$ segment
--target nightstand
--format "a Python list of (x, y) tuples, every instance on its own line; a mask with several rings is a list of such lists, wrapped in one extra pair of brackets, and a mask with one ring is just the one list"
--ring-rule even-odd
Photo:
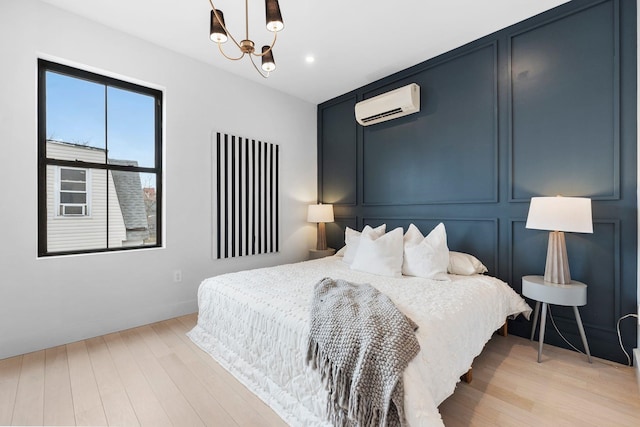
[(329, 256), (331, 256), (335, 254), (336, 250), (332, 248), (327, 248), (326, 250), (322, 250), (314, 249), (309, 250), (309, 258), (310, 260), (323, 258)]
[(522, 277), (522, 292), (524, 296), (536, 300), (532, 330), (530, 339), (533, 340), (537, 324), (540, 305), (542, 302), (542, 312), (540, 320), (540, 328), (538, 354), (538, 363), (540, 363), (544, 339), (546, 319), (547, 305), (550, 304), (573, 307), (573, 309), (580, 334), (587, 356), (589, 363), (591, 363), (591, 357), (589, 348), (579, 312), (577, 307), (586, 305), (587, 301), (587, 285), (581, 282), (573, 281), (569, 284), (558, 284), (544, 281), (544, 277), (531, 275)]

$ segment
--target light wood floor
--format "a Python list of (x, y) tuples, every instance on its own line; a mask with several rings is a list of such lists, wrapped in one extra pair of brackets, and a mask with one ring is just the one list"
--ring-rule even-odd
[[(0, 425), (95, 425), (254, 426), (285, 426), (284, 422), (261, 401), (249, 392), (206, 354), (194, 345), (184, 334), (196, 324), (196, 314), (7, 359), (0, 360)], [(536, 345), (522, 338), (495, 336), (474, 364), (472, 384), (460, 383), (454, 394), (441, 405), (440, 411), (447, 426), (631, 426), (640, 426), (640, 395), (632, 368), (597, 359), (590, 366), (581, 354), (545, 345), (543, 363), (536, 363)]]

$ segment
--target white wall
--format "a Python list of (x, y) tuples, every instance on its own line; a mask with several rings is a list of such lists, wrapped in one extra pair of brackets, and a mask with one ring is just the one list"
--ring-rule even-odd
[[(306, 258), (315, 236), (315, 229), (305, 222), (307, 204), (316, 199), (316, 106), (241, 79), (188, 58), (34, 0), (1, 0), (0, 5), (0, 146), (0, 359), (7, 357), (197, 311), (196, 289), (203, 278), (230, 271), (297, 261)], [(115, 253), (37, 259), (37, 167), (36, 60), (39, 56), (106, 73), (164, 90), (165, 121), (165, 248)], [(211, 134), (213, 129), (281, 144), (282, 245), (280, 253), (223, 261), (212, 260), (212, 237)], [(183, 283), (173, 283), (173, 269), (182, 269)]]

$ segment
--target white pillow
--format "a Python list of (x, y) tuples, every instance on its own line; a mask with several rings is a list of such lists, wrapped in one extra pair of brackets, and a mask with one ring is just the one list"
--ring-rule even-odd
[(407, 231), (404, 236), (404, 245), (410, 244), (413, 245), (420, 243), (424, 238), (424, 237), (417, 227), (412, 223), (409, 227)]
[(376, 238), (381, 236), (385, 234), (386, 228), (386, 224), (381, 224), (383, 225), (373, 228), (368, 225), (364, 226), (362, 233), (346, 227), (345, 232), (345, 243), (346, 249), (343, 258), (343, 262), (350, 264), (352, 263), (354, 259), (357, 252), (361, 235), (363, 233), (372, 233)]
[(450, 280), (447, 274), (447, 268), (449, 264), (449, 251), (447, 245), (446, 229), (443, 223), (439, 223), (426, 237), (422, 237), (421, 233), (415, 225), (411, 224), (404, 238), (404, 256), (402, 268), (403, 275), (414, 276), (437, 280)]
[(449, 254), (449, 259), (448, 272), (452, 274), (463, 275), (469, 275), (486, 273), (488, 270), (486, 266), (482, 264), (482, 262), (472, 255), (464, 253), (451, 251)]
[(397, 277), (401, 277), (402, 272), (403, 252), (403, 229), (399, 227), (379, 237), (372, 232), (366, 232), (363, 230), (355, 257), (351, 265), (351, 269), (384, 276)]

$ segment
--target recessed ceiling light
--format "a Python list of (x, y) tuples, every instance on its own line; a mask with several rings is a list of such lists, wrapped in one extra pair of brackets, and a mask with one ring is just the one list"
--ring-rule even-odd
[(305, 58), (305, 60), (307, 63), (311, 63), (315, 62), (315, 58), (311, 55), (307, 55)]

